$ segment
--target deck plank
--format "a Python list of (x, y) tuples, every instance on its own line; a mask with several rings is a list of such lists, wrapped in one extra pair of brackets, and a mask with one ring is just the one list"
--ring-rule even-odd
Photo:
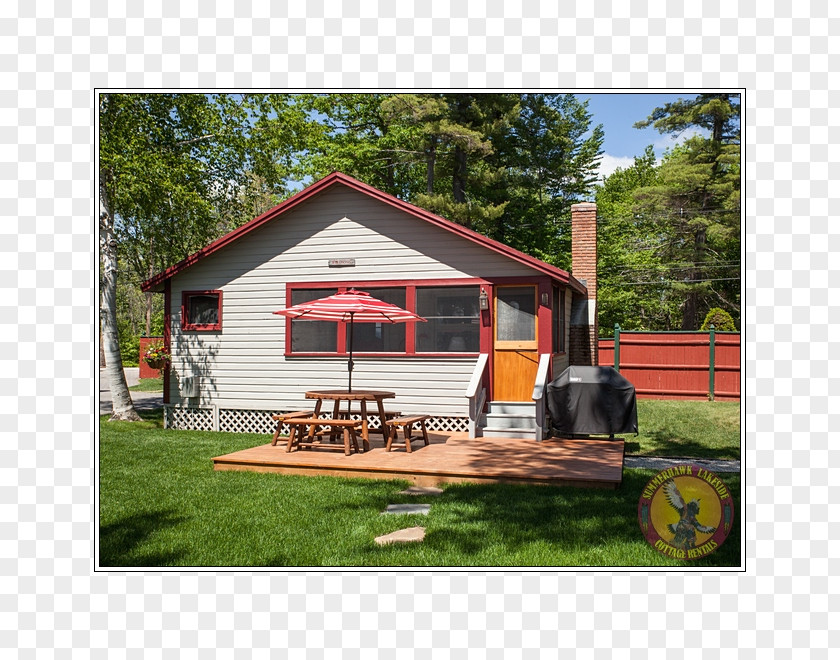
[(306, 449), (286, 453), (284, 442), (274, 446), (267, 444), (213, 458), (215, 470), (242, 470), (288, 474), (322, 475), (380, 479), (406, 479), (419, 486), (429, 486), (457, 482), (506, 482), (608, 488), (617, 488), (621, 483), (623, 469), (624, 439), (551, 439), (541, 442), (518, 438), (485, 438), (469, 439), (465, 433), (446, 434), (429, 432), (430, 445), (416, 448), (410, 453), (403, 451), (386, 451), (384, 447), (374, 447), (367, 453), (347, 455)]

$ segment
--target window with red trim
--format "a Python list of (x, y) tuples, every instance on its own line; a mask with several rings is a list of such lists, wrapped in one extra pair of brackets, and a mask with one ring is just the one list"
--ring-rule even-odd
[(181, 325), (183, 331), (221, 331), (222, 307), (222, 291), (218, 290), (210, 291), (183, 291), (182, 296), (182, 304)]
[(416, 343), (416, 353), (478, 353), (480, 349), (480, 335), (479, 286), (418, 287), (416, 288), (417, 314), (426, 319), (426, 323), (415, 323)]
[[(292, 353), (333, 353), (337, 352), (338, 323), (329, 321), (314, 321), (300, 319), (291, 321), (291, 347)], [(338, 288), (320, 289), (301, 289), (291, 291), (291, 305), (295, 305), (329, 296), (337, 293)]]
[[(353, 347), (354, 353), (365, 354), (416, 355), (421, 354), (478, 353), (480, 349), (479, 284), (431, 285), (419, 282), (405, 285), (393, 283), (383, 287), (372, 283), (357, 286), (375, 297), (417, 313), (427, 319), (427, 323), (354, 323)], [(300, 319), (291, 321), (290, 355), (304, 354), (345, 354), (349, 345), (349, 322), (308, 321)], [(290, 289), (289, 296), (292, 305), (328, 296), (349, 287), (334, 287), (297, 285)]]

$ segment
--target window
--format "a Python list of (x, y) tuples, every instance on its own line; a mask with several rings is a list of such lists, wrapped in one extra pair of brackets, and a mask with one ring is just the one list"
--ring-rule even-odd
[[(428, 322), (370, 323), (354, 323), (353, 354), (417, 355), (422, 354), (476, 354), (480, 352), (481, 320), (479, 308), (480, 285), (422, 286), (422, 282), (411, 283), (400, 286), (378, 286), (374, 283), (359, 283), (352, 286), (381, 300), (415, 312)], [(311, 321), (296, 319), (290, 321), (291, 332), (287, 339), (289, 355), (319, 354), (342, 355), (350, 350), (350, 321)], [(302, 288), (292, 285), (288, 288), (288, 305), (295, 305), (335, 294), (344, 288), (303, 284)]]
[(552, 349), (553, 353), (565, 353), (565, 291), (558, 287), (553, 287), (553, 294), (552, 317)]
[(185, 291), (182, 295), (182, 302), (181, 325), (183, 330), (190, 331), (221, 331), (222, 293), (219, 289), (215, 291)]
[[(354, 323), (353, 344), (353, 352), (368, 353), (384, 352), (389, 353), (406, 353), (406, 323), (391, 323), (386, 321), (382, 323)], [(395, 288), (374, 288), (366, 287), (365, 291), (371, 294), (371, 296), (388, 303), (393, 304), (405, 309), (406, 305), (406, 291), (405, 287)], [(346, 322), (346, 346), (350, 346), (350, 324)]]
[(536, 286), (505, 286), (497, 288), (496, 317), (496, 337), (497, 345), (501, 343), (507, 344), (506, 348), (535, 349), (537, 340), (536, 333)]
[(419, 353), (479, 353), (480, 347), (479, 286), (470, 286), (466, 287), (416, 287), (416, 313), (428, 322), (415, 324), (415, 350)]
[[(337, 353), (337, 334), (338, 323), (330, 321), (312, 321), (299, 319), (291, 321), (291, 349), (293, 353)], [(295, 289), (291, 291), (291, 306), (329, 296), (337, 293), (337, 289)]]

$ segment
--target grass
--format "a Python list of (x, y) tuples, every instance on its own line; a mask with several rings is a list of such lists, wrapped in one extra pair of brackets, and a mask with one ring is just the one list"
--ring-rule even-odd
[(129, 391), (150, 392), (163, 392), (163, 380), (162, 376), (157, 378), (148, 378), (140, 379), (138, 384), (133, 386), (129, 387)]
[[(664, 556), (644, 542), (636, 518), (640, 493), (655, 471), (625, 469), (622, 487), (614, 491), (541, 486), (452, 484), (445, 487), (442, 496), (418, 498), (399, 494), (408, 482), (213, 471), (211, 457), (265, 443), (264, 435), (163, 430), (159, 412), (138, 423), (100, 421), (100, 565), (105, 566), (189, 566), (200, 567), (271, 566), (410, 566), (414, 567), (503, 566), (589, 567), (596, 566), (736, 567), (740, 565), (740, 519), (736, 521), (727, 541), (713, 554), (687, 564)], [(419, 524), (427, 529), (423, 543), (379, 547), (374, 537)], [(430, 515), (380, 515), (387, 505), (410, 502), (432, 504)], [(719, 474), (735, 498), (739, 511), (740, 475)]]
[(625, 445), (626, 453), (647, 456), (661, 456), (730, 459), (740, 459), (740, 402), (681, 401), (638, 399), (637, 404), (638, 421), (640, 432), (637, 437), (628, 434)]

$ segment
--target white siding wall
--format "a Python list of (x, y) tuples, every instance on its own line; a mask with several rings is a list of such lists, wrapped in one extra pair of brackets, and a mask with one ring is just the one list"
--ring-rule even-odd
[[(201, 404), (214, 404), (222, 408), (265, 410), (289, 410), (310, 405), (303, 397), (304, 390), (345, 388), (347, 384), (346, 357), (284, 358), (285, 318), (271, 313), (285, 307), (286, 283), (334, 281), (341, 284), (359, 281), (520, 276), (534, 273), (524, 265), (353, 190), (338, 186), (325, 192), (173, 277), (171, 302), (173, 363), (170, 402), (198, 404), (199, 400), (180, 401), (178, 383), (182, 376), (197, 375), (201, 381)], [(354, 357), (353, 388), (391, 390), (398, 395), (388, 406), (406, 412), (424, 412), (435, 415), (466, 416), (467, 402), (464, 395), (476, 358)], [(222, 289), (223, 293), (222, 332), (180, 332), (181, 291)], [(329, 258), (355, 258), (355, 267), (330, 268), (327, 264)]]

